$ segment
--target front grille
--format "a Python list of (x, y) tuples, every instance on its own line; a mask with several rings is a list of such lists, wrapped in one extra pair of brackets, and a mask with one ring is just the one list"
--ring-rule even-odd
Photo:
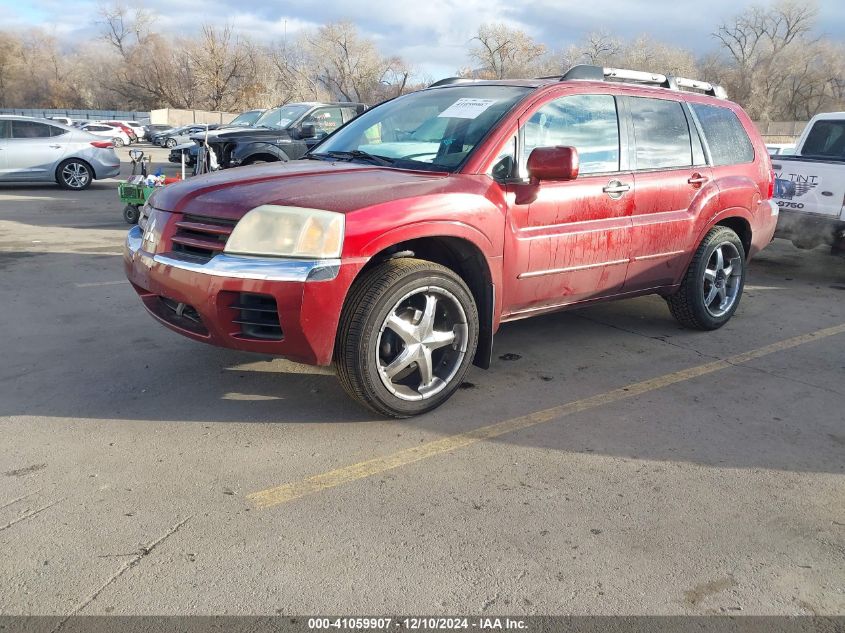
[(208, 261), (217, 254), (222, 253), (226, 243), (237, 222), (233, 220), (185, 214), (183, 218), (175, 223), (176, 231), (171, 239), (173, 245), (172, 250), (204, 261)]
[(283, 334), (279, 319), (277, 304), (274, 296), (249, 293), (238, 293), (234, 302), (230, 307), (237, 311), (232, 322), (239, 326), (239, 332), (234, 335), (241, 338), (259, 340), (283, 340)]

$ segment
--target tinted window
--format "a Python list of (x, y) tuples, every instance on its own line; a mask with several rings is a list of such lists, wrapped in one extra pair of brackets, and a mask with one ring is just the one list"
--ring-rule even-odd
[(818, 121), (813, 126), (802, 148), (802, 155), (835, 158), (845, 158), (845, 121)]
[(754, 150), (750, 140), (741, 123), (734, 112), (727, 108), (700, 104), (690, 104), (700, 123), (711, 154), (713, 164), (717, 166), (751, 162), (754, 160)]
[(343, 116), (344, 122), (348, 122), (357, 116), (357, 110), (354, 108), (345, 107), (341, 108)]
[(13, 120), (13, 138), (43, 138), (50, 137), (51, 133), (51, 126), (33, 121)]
[(681, 102), (647, 98), (629, 98), (629, 106), (633, 122), (636, 147), (636, 169), (657, 169), (690, 166), (692, 162), (692, 150), (688, 125)]
[(49, 126), (50, 128), (50, 132), (52, 137), (60, 136), (65, 134), (69, 131), (55, 126)]
[(523, 127), (523, 154), (521, 164), (525, 164), (532, 150), (538, 147), (574, 146), (579, 154), (581, 174), (619, 171), (619, 139), (618, 120), (615, 99), (610, 95), (574, 95), (557, 99), (547, 104), (537, 111)]
[(0, 138), (11, 138), (11, 122), (7, 120), (0, 120)]
[(343, 122), (340, 108), (323, 108), (317, 110), (306, 117), (302, 123), (313, 124), (316, 128), (318, 133), (330, 133), (342, 125)]

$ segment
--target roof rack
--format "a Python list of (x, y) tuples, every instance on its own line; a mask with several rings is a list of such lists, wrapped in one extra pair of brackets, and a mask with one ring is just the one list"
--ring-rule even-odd
[(470, 78), (460, 77), (449, 77), (437, 81), (433, 83), (428, 86), (429, 88), (448, 85), (452, 84), (470, 82), (475, 80)]
[(631, 70), (582, 64), (574, 66), (563, 75), (559, 77), (545, 77), (541, 79), (559, 79), (560, 81), (579, 80), (606, 81), (623, 81), (654, 85), (674, 90), (688, 89), (700, 91), (708, 95), (723, 99), (727, 99), (727, 93), (723, 87), (703, 81), (668, 75)]

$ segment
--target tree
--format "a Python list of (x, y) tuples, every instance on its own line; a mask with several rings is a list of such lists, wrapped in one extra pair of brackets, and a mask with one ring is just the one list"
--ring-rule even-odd
[(128, 59), (132, 49), (137, 46), (143, 44), (150, 34), (150, 28), (153, 22), (153, 15), (140, 7), (129, 8), (121, 2), (113, 5), (102, 5), (99, 12), (104, 29), (103, 39), (114, 47), (120, 54), (124, 60)]
[(729, 86), (732, 96), (744, 104), (753, 118), (768, 119), (779, 110), (776, 104), (780, 91), (789, 89), (789, 76), (793, 70), (787, 62), (795, 62), (800, 48), (812, 46), (816, 41), (810, 36), (817, 14), (815, 4), (788, 0), (782, 0), (769, 8), (754, 6), (720, 25), (713, 35), (720, 44), (727, 59), (727, 67), (720, 80)]
[(7, 32), (0, 32), (0, 107), (5, 107), (17, 104), (14, 102), (20, 98), (17, 91), (17, 80), (21, 73), (20, 63), (21, 55), (21, 42), (19, 37)]
[(382, 98), (385, 93), (401, 93), (407, 83), (409, 72), (400, 58), (383, 56), (378, 50), (372, 40), (360, 36), (355, 25), (348, 21), (323, 25), (314, 32), (305, 36), (306, 52), (316, 73), (317, 80), (333, 95), (345, 101), (372, 103)]
[(250, 46), (235, 35), (231, 26), (218, 29), (209, 25), (203, 25), (199, 39), (186, 45), (186, 54), (193, 67), (193, 77), (196, 83), (196, 90), (194, 96), (206, 108), (214, 111), (221, 110), (236, 109), (242, 101), (242, 94), (254, 67)]
[(623, 40), (605, 31), (588, 34), (585, 40), (569, 48), (564, 57), (568, 66), (579, 64), (586, 64), (689, 77), (695, 77), (697, 73), (697, 64), (692, 54), (687, 50), (669, 45), (655, 40), (646, 34), (629, 41)]
[(510, 27), (501, 23), (481, 24), (476, 35), (471, 41), (476, 43), (468, 51), (469, 57), (478, 64), (481, 76), (497, 79), (532, 76), (540, 64), (547, 52), (545, 45), (536, 42), (522, 30)]

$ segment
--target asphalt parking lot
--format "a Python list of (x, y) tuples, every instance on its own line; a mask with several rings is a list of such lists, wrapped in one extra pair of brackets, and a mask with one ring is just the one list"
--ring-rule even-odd
[[(184, 339), (152, 322), (123, 276), (121, 252), (125, 230), (115, 180), (95, 183), (87, 192), (67, 192), (55, 186), (0, 186), (0, 311), (3, 328), (0, 380), (0, 607), (1, 614), (470, 614), (842, 614), (845, 606), (845, 260), (777, 241), (752, 263), (745, 295), (735, 319), (715, 333), (680, 330), (659, 297), (640, 298), (504, 325), (496, 338), (496, 360), (489, 372), (473, 369), (457, 395), (433, 414), (398, 422), (375, 418), (348, 399), (330, 372), (275, 359), (218, 349)], [(165, 150), (153, 150), (154, 166), (167, 159)]]

